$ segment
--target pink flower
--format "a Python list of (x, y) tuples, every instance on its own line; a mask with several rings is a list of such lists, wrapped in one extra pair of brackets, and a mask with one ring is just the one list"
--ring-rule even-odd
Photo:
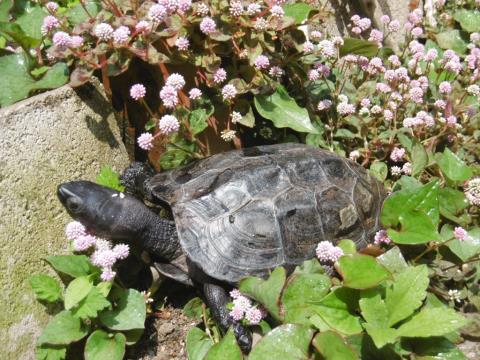
[(109, 281), (113, 280), (117, 273), (110, 268), (103, 268), (102, 270), (101, 279), (104, 281)]
[(150, 31), (151, 26), (149, 22), (144, 20), (141, 20), (136, 24), (135, 29), (138, 32), (142, 33), (146, 33)]
[(205, 17), (200, 24), (200, 31), (207, 35), (214, 33), (216, 30), (216, 24), (214, 20), (209, 17)]
[(92, 254), (91, 259), (93, 265), (105, 268), (111, 268), (115, 263), (117, 259), (113, 250), (107, 249), (105, 250), (97, 250)]
[(380, 43), (383, 41), (384, 36), (383, 32), (377, 29), (372, 29), (370, 33), (369, 41)]
[(321, 39), (322, 37), (322, 33), (320, 31), (314, 30), (312, 32), (311, 30), (310, 36), (312, 39), (317, 41)]
[(50, 31), (60, 26), (60, 24), (59, 20), (55, 17), (51, 15), (48, 16), (47, 16), (43, 19), (43, 23), (41, 27), (41, 31), (42, 35), (46, 36)]
[(234, 85), (230, 84), (228, 84), (223, 87), (222, 92), (223, 100), (230, 100), (234, 98), (237, 94), (237, 90)]
[(284, 72), (279, 66), (272, 66), (269, 71), (269, 75), (276, 78), (279, 78), (283, 76)]
[(319, 79), (320, 77), (320, 75), (318, 71), (314, 69), (313, 69), (308, 72), (308, 79), (311, 81), (315, 81)]
[(239, 307), (245, 312), (252, 306), (250, 299), (242, 295), (240, 295), (234, 299), (233, 302), (234, 306), (238, 306)]
[(150, 7), (148, 14), (148, 18), (153, 21), (158, 23), (163, 21), (164, 19), (167, 15), (167, 9), (162, 5), (158, 4), (154, 4), (154, 5)]
[(284, 11), (282, 7), (278, 5), (274, 5), (270, 10), (272, 17), (278, 18), (282, 18), (284, 15)]
[(201, 16), (205, 16), (209, 14), (210, 11), (208, 6), (204, 3), (199, 3), (197, 6), (196, 13)]
[(96, 25), (94, 29), (94, 34), (99, 40), (104, 41), (108, 41), (112, 38), (114, 30), (113, 29), (109, 24), (105, 23), (101, 23), (97, 25)]
[(261, 12), (261, 8), (260, 4), (253, 2), (255, 3), (250, 3), (247, 7), (247, 15), (252, 16), (260, 12)]
[(342, 102), (337, 105), (337, 111), (340, 115), (345, 116), (351, 115), (351, 114), (355, 113), (355, 105), (347, 103), (348, 102)]
[(58, 9), (58, 4), (54, 2), (51, 1), (49, 2), (45, 5), (48, 11), (50, 11), (52, 13), (56, 13)]
[(229, 11), (231, 15), (235, 17), (239, 17), (243, 14), (244, 10), (242, 3), (239, 1), (231, 1), (230, 4)]
[(402, 171), (402, 169), (400, 167), (396, 166), (392, 166), (390, 169), (391, 175), (393, 176), (397, 176), (401, 175)]
[(438, 51), (436, 49), (432, 48), (433, 49), (429, 49), (424, 56), (424, 60), (427, 61), (432, 61), (436, 59), (438, 55)]
[(412, 166), (410, 162), (406, 162), (402, 167), (402, 172), (406, 175), (411, 175), (412, 171)]
[(454, 116), (452, 115), (447, 118), (447, 125), (451, 127), (452, 127), (456, 126), (457, 122), (457, 118)]
[(400, 27), (400, 22), (398, 20), (394, 20), (389, 23), (388, 28), (390, 32), (395, 32), (399, 31)]
[(406, 152), (404, 148), (401, 148), (395, 147), (392, 151), (390, 155), (390, 159), (393, 161), (398, 162), (402, 160), (405, 155), (405, 151)]
[(423, 97), (424, 93), (422, 88), (420, 87), (415, 87), (409, 90), (409, 95), (412, 101), (419, 104), (423, 103)]
[(237, 298), (240, 296), (242, 296), (241, 292), (237, 289), (232, 289), (229, 294), (232, 299), (236, 299)]
[(392, 111), (388, 109), (385, 109), (383, 113), (385, 120), (390, 121), (394, 118), (394, 115)]
[(317, 108), (319, 111), (323, 111), (329, 109), (332, 105), (332, 101), (330, 100), (327, 99), (320, 101), (317, 107)]
[(439, 92), (443, 94), (450, 94), (452, 90), (451, 84), (448, 82), (446, 81), (444, 81), (440, 83), (439, 88)]
[(55, 46), (57, 46), (61, 48), (64, 48), (70, 46), (71, 42), (71, 38), (70, 35), (65, 32), (61, 31), (54, 33), (52, 40)]
[(79, 48), (82, 46), (83, 46), (84, 41), (83, 37), (76, 35), (75, 35), (71, 37), (70, 42), (70, 47), (73, 48)]
[(434, 104), (434, 105), (437, 109), (444, 110), (446, 107), (446, 102), (443, 100), (436, 100)]
[(154, 137), (150, 133), (146, 132), (147, 133), (143, 133), (138, 137), (137, 142), (140, 148), (147, 151), (151, 150), (154, 147), (153, 144)]
[(91, 247), (94, 246), (96, 242), (96, 238), (91, 235), (87, 234), (78, 237), (74, 239), (73, 243), (74, 251), (81, 252), (87, 250)]
[(312, 52), (314, 49), (314, 44), (309, 41), (306, 41), (303, 45), (303, 52), (308, 53)]
[(159, 121), (159, 128), (161, 133), (167, 135), (178, 131), (180, 127), (180, 124), (176, 117), (172, 115), (164, 115)]
[(361, 155), (359, 151), (358, 150), (354, 150), (349, 153), (349, 159), (353, 161), (356, 161), (360, 156)]
[(185, 37), (180, 37), (176, 40), (175, 45), (176, 46), (177, 46), (180, 51), (184, 51), (188, 50), (188, 49), (190, 45), (189, 40)]
[(408, 20), (412, 23), (416, 25), (421, 23), (423, 19), (423, 14), (422, 10), (417, 8), (418, 9), (413, 10), (408, 16)]
[(192, 88), (189, 92), (189, 98), (193, 100), (195, 100), (201, 97), (202, 95), (202, 91), (200, 89), (196, 88)]
[(130, 89), (130, 95), (133, 99), (138, 101), (139, 100), (145, 97), (146, 93), (146, 89), (144, 85), (140, 84), (134, 84)]
[(388, 57), (388, 61), (395, 67), (399, 67), (401, 64), (400, 60), (397, 55), (392, 55)]
[(71, 221), (73, 222), (68, 223), (66, 227), (65, 232), (67, 239), (72, 241), (82, 236), (85, 236), (87, 233), (85, 226), (80, 223), (81, 222), (75, 221)]
[(416, 27), (412, 29), (411, 32), (412, 35), (417, 38), (418, 37), (420, 37), (423, 33), (423, 29), (420, 27)]
[(270, 65), (268, 57), (267, 57), (263, 55), (259, 55), (255, 60), (254, 63), (255, 67), (259, 70), (267, 69)]
[(320, 262), (325, 263), (333, 263), (337, 261), (340, 257), (344, 255), (343, 251), (341, 248), (334, 246), (331, 242), (327, 241), (321, 241), (317, 246), (316, 251), (316, 255), (320, 261)]
[(480, 177), (476, 177), (476, 178), (469, 180), (466, 184), (464, 191), (465, 195), (467, 199), (470, 203), (471, 205), (480, 206)]
[(374, 243), (377, 245), (381, 245), (382, 243), (386, 244), (390, 244), (391, 243), (391, 239), (389, 238), (386, 230), (379, 230), (375, 235), (374, 239)]
[(233, 320), (238, 321), (239, 321), (242, 319), (244, 315), (244, 310), (240, 307), (235, 305), (229, 313), (229, 315)]
[(130, 30), (128, 27), (124, 26), (119, 26), (113, 33), (113, 40), (116, 45), (123, 45), (127, 43), (130, 35)]
[(160, 97), (165, 107), (170, 109), (175, 107), (178, 103), (178, 96), (177, 91), (174, 87), (167, 85), (166, 85), (161, 89), (160, 93)]
[(192, 1), (190, 0), (179, 0), (178, 8), (178, 12), (180, 13), (184, 13), (191, 9), (192, 4)]
[(252, 307), (248, 309), (245, 314), (245, 317), (251, 325), (255, 325), (259, 324), (262, 319), (262, 313), (259, 309), (255, 307)]
[(454, 230), (454, 237), (460, 241), (464, 241), (469, 239), (469, 237), (468, 233), (464, 228), (460, 227), (455, 227)]
[(182, 89), (183, 88), (185, 84), (185, 80), (183, 76), (177, 73), (173, 73), (167, 78), (166, 85), (169, 86), (170, 86), (174, 88), (174, 89), (178, 91)]
[(382, 15), (380, 19), (382, 23), (386, 25), (390, 23), (391, 20), (389, 16), (387, 15)]
[(323, 40), (319, 42), (318, 47), (319, 50), (321, 54), (322, 55), (326, 57), (335, 57), (337, 53), (334, 43), (328, 40)]
[(213, 79), (215, 83), (219, 84), (225, 81), (227, 77), (227, 75), (226, 71), (222, 68), (218, 68), (215, 72), (213, 76)]
[(371, 103), (370, 99), (366, 98), (364, 98), (360, 101), (360, 105), (363, 107), (368, 107), (372, 104)]
[(115, 255), (117, 260), (122, 260), (128, 257), (129, 253), (129, 246), (126, 244), (117, 244), (113, 249), (113, 251)]

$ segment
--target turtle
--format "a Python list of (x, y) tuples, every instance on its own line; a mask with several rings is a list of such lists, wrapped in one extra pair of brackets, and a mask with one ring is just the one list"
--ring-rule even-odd
[[(358, 164), (329, 151), (298, 143), (273, 144), (229, 151), (194, 161), (181, 168), (154, 173), (141, 163), (134, 163), (123, 172), (122, 180), (129, 191), (120, 197), (118, 191), (87, 181), (74, 181), (61, 184), (58, 188), (58, 197), (71, 216), (96, 234), (117, 241), (130, 241), (150, 253), (159, 272), (184, 284), (201, 287), (212, 316), (223, 332), (232, 326), (237, 340), (243, 351), (249, 352), (252, 340), (250, 331), (230, 317), (226, 305), (229, 300), (227, 290), (247, 276), (267, 277), (274, 267), (283, 266), (290, 271), (297, 265), (314, 257), (317, 244), (326, 240), (336, 243), (341, 239), (350, 238), (361, 248), (370, 243), (379, 227), (379, 216), (385, 195), (383, 185)], [(146, 206), (146, 202), (171, 208), (173, 220), (163, 218)]]

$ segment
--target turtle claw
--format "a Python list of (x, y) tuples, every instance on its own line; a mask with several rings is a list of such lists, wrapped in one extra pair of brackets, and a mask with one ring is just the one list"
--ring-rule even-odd
[(248, 354), (250, 351), (252, 347), (252, 335), (250, 331), (245, 327), (239, 323), (235, 323), (231, 326), (233, 326), (233, 331), (236, 338), (238, 344), (240, 348), (244, 354)]

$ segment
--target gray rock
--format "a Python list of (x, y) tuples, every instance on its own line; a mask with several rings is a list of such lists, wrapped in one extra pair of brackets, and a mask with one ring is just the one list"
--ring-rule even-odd
[(125, 167), (129, 161), (121, 136), (122, 128), (98, 82), (75, 90), (67, 86), (39, 95), (0, 110), (0, 301), (2, 308), (0, 315), (0, 336), (3, 340), (2, 359), (33, 359), (36, 337), (40, 334), (48, 319), (43, 307), (36, 302), (28, 282), (28, 276), (48, 271), (41, 258), (53, 254), (67, 253), (69, 245), (64, 234), (64, 226), (71, 220), (56, 197), (56, 187), (61, 182), (80, 178), (94, 180), (102, 165), (109, 165), (118, 171)]

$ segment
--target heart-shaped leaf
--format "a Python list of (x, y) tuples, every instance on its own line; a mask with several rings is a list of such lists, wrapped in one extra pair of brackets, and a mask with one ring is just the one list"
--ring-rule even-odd
[(102, 360), (106, 359), (117, 360), (121, 360), (124, 358), (126, 341), (125, 336), (121, 333), (110, 334), (102, 330), (96, 330), (89, 336), (85, 345), (85, 360)]
[(360, 254), (344, 255), (336, 262), (335, 266), (337, 270), (341, 275), (343, 279), (343, 283), (345, 287), (357, 289), (366, 289), (377, 285), (384, 280), (390, 277), (390, 273), (371, 256)]

